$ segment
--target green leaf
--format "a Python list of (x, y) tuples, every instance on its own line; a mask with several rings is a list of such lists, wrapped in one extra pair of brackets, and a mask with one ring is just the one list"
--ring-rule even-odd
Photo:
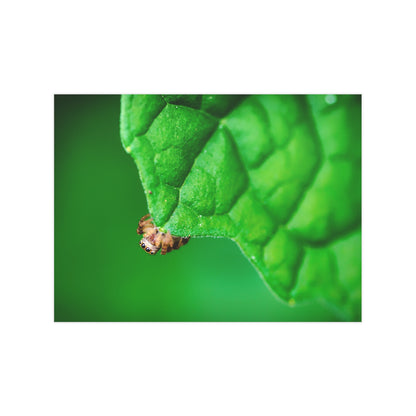
[(180, 236), (223, 237), (233, 239), (256, 268), (274, 294), (291, 304), (302, 301), (322, 300), (336, 309), (344, 320), (361, 320), (361, 97), (342, 95), (262, 95), (256, 96), (124, 95), (121, 102), (121, 134), (123, 146), (135, 161), (146, 193), (149, 209), (157, 225)]

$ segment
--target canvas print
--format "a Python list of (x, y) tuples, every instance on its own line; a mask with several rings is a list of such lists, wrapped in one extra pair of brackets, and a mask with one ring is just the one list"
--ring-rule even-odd
[(54, 302), (56, 322), (173, 322), (206, 322), (361, 321), (361, 95), (322, 94), (309, 95), (56, 95), (54, 99), (55, 121), (55, 267)]

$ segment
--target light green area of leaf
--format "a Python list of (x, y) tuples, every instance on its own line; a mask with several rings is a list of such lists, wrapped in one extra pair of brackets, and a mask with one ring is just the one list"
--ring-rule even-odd
[(277, 296), (291, 304), (319, 299), (334, 307), (344, 320), (361, 320), (361, 96), (331, 95), (189, 96), (124, 95), (121, 104), (121, 134), (123, 146), (135, 161), (145, 190), (150, 212), (158, 225), (180, 236), (224, 237), (233, 239), (260, 273), (269, 287)]

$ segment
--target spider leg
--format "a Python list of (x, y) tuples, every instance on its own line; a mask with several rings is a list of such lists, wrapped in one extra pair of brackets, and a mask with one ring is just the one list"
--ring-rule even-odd
[(143, 234), (147, 231), (145, 230), (153, 227), (152, 223), (152, 219), (146, 219), (150, 217), (150, 214), (147, 214), (141, 218), (139, 222), (137, 230), (137, 234)]
[(146, 219), (150, 217), (150, 213), (147, 214), (141, 218), (140, 222), (144, 222)]
[(162, 233), (158, 232), (154, 238), (154, 245), (155, 245), (159, 247), (162, 245), (162, 241), (163, 237)]
[(170, 232), (169, 230), (162, 238), (162, 243), (161, 254), (164, 255), (167, 253), (168, 249), (169, 248), (173, 248), (174, 242), (174, 241)]

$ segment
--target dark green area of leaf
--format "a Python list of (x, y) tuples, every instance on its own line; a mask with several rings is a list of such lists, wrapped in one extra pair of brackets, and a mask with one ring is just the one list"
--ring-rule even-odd
[(121, 118), (122, 143), (137, 165), (146, 194), (150, 211), (157, 224), (177, 235), (226, 237), (235, 240), (275, 294), (290, 303), (320, 299), (335, 307), (345, 320), (361, 320), (361, 96), (329, 95), (189, 96), (126, 95), (122, 97)]

